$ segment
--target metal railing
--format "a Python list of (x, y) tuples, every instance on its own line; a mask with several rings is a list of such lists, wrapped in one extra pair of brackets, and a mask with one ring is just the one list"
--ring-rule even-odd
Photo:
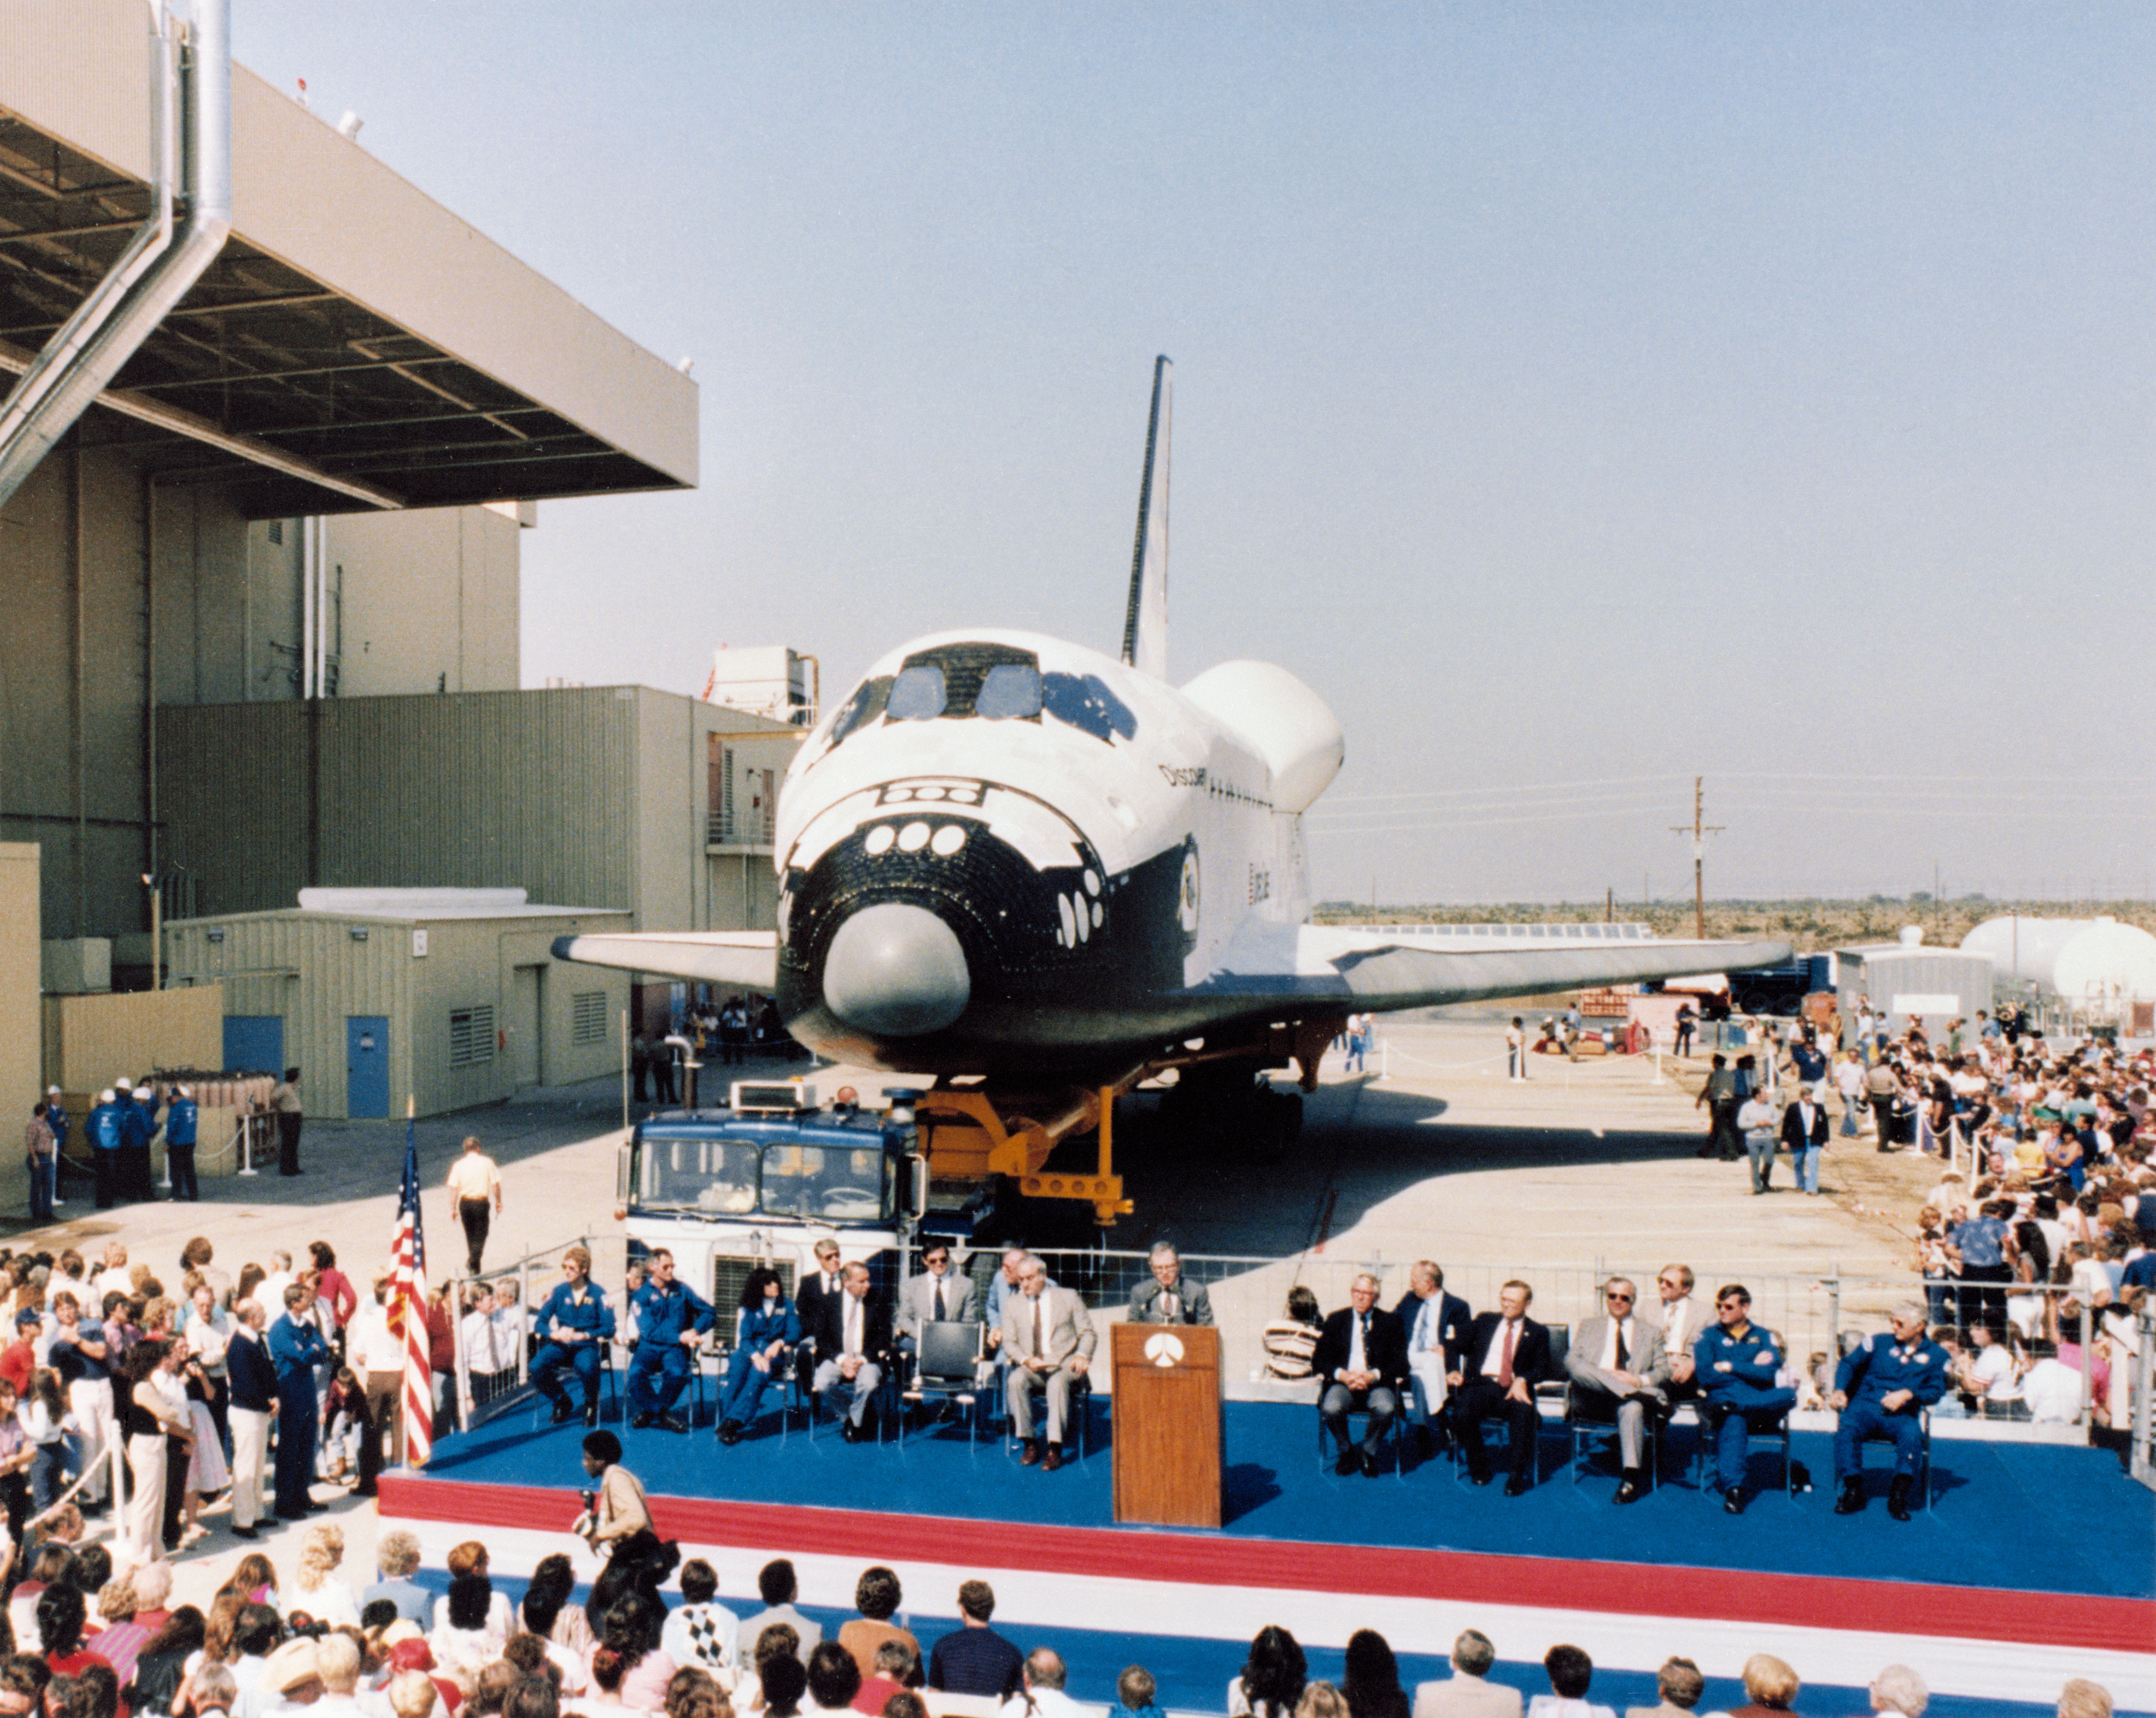
[[(1905, 1300), (1925, 1301), (1931, 1324), (2006, 1323), (2045, 1341), (2077, 1345), (2081, 1387), (2074, 1423), (2087, 1428), (2095, 1408), (2094, 1356), (2104, 1331), (2101, 1313), (2069, 1285), (1930, 1280), (1909, 1274), (1758, 1271), (1740, 1259), (1690, 1259), (1699, 1318), (1710, 1321), (1717, 1288), (1740, 1281), (1752, 1295), (1753, 1321), (1778, 1334), (1791, 1371), (1831, 1381), (1831, 1368), (1854, 1340), (1888, 1329), (1889, 1310)], [(538, 1342), (531, 1313), (558, 1282), (561, 1256), (572, 1244), (593, 1253), (593, 1280), (604, 1288), (620, 1321), (614, 1362), (624, 1369), (626, 1238), (618, 1232), (572, 1237), (449, 1285), (457, 1315), (456, 1391), (462, 1423), (473, 1427), (531, 1402), (530, 1364)], [(1394, 1306), (1409, 1293), (1412, 1259), (1302, 1253), (1279, 1257), (1183, 1253), (1181, 1264), (1188, 1279), (1205, 1285), (1222, 1340), (1224, 1385), (1231, 1398), (1265, 1399), (1298, 1389), (1267, 1376), (1265, 1326), (1285, 1318), (1291, 1290), (1309, 1289), (1322, 1315), (1346, 1305), (1354, 1279), (1368, 1271), (1379, 1279), (1381, 1305)], [(1543, 1324), (1573, 1326), (1602, 1311), (1602, 1287), (1613, 1274), (1628, 1277), (1640, 1290), (1641, 1311), (1652, 1319), (1661, 1261), (1603, 1259), (1589, 1264), (1450, 1263), (1444, 1287), (1479, 1311), (1494, 1309), (1507, 1282), (1525, 1281), (1534, 1292), (1530, 1315)], [(1125, 1319), (1133, 1290), (1152, 1279), (1149, 1254), (1096, 1249), (1037, 1249), (1054, 1281), (1077, 1290), (1101, 1324)], [(521, 1314), (495, 1351), (496, 1369), (475, 1372), (463, 1309), (475, 1285), (512, 1286)], [(2156, 1315), (2143, 1315), (2132, 1385), (2137, 1458), (2148, 1469), (2148, 1403)], [(978, 1249), (954, 1257), (954, 1270), (972, 1276), (983, 1317), (1001, 1249)], [(731, 1308), (721, 1306), (712, 1342), (697, 1358), (701, 1367), (722, 1351), (731, 1332)], [(1938, 1413), (1953, 1418), (1963, 1411), (1951, 1390)], [(910, 1255), (903, 1275), (920, 1269)]]
[(728, 814), (722, 811), (713, 810), (706, 816), (706, 845), (733, 845), (770, 848), (775, 844), (775, 805), (767, 805), (761, 808)]
[[(1904, 1300), (1926, 1301), (1932, 1324), (2010, 1322), (2051, 1340), (2078, 1338), (2082, 1381), (2076, 1424), (2090, 1423), (2097, 1314), (2066, 1285), (1926, 1282), (1915, 1274), (1850, 1274), (1834, 1264), (1820, 1273), (1761, 1272), (1741, 1259), (1690, 1259), (1699, 1318), (1711, 1321), (1716, 1291), (1722, 1284), (1742, 1283), (1752, 1296), (1753, 1321), (1780, 1336), (1788, 1366), (1811, 1376), (1838, 1362), (1850, 1341), (1887, 1330), (1890, 1309)], [(1346, 1305), (1353, 1280), (1366, 1271), (1378, 1277), (1381, 1305), (1394, 1307), (1409, 1293), (1412, 1259), (1299, 1254), (1281, 1258), (1184, 1253), (1181, 1261), (1185, 1276), (1205, 1285), (1222, 1337), (1224, 1381), (1230, 1397), (1270, 1397), (1285, 1387), (1266, 1377), (1264, 1326), (1286, 1317), (1289, 1291), (1307, 1287), (1322, 1314)], [(1478, 1311), (1493, 1310), (1507, 1282), (1522, 1281), (1532, 1290), (1530, 1315), (1541, 1323), (1570, 1326), (1603, 1311), (1602, 1287), (1613, 1274), (1628, 1277), (1640, 1291), (1641, 1311), (1651, 1319), (1657, 1313), (1654, 1287), (1664, 1261), (1603, 1259), (1589, 1264), (1449, 1263), (1444, 1267), (1444, 1287)], [(1078, 1290), (1101, 1323), (1125, 1318), (1132, 1290), (1152, 1278), (1148, 1255), (1134, 1252), (1036, 1249), (1054, 1280)], [(999, 1265), (1000, 1252), (978, 1252), (955, 1264), (973, 1275), (984, 1315), (988, 1286)], [(1951, 1392), (1941, 1413), (1951, 1418), (1959, 1409)]]
[[(532, 1312), (558, 1283), (562, 1257), (571, 1247), (583, 1246), (593, 1253), (596, 1280), (602, 1253), (591, 1235), (579, 1235), (526, 1253), (509, 1264), (450, 1281), (449, 1305), (454, 1310), (456, 1398), (460, 1424), (472, 1428), (530, 1400), (530, 1364), (538, 1342)], [(499, 1305), (490, 1315), (495, 1322), (490, 1331), (466, 1322), (479, 1315), (469, 1309), (481, 1288), (498, 1298), (506, 1290), (515, 1295), (516, 1316), (509, 1317)], [(616, 1268), (608, 1295), (620, 1315), (622, 1271)], [(611, 1251), (619, 1257), (625, 1249), (617, 1236)], [(490, 1358), (495, 1362), (490, 1367), (474, 1364)]]
[(2156, 1460), (2152, 1460), (2152, 1388), (2156, 1388), (2156, 1313), (2144, 1308), (2137, 1319), (2132, 1389), (2130, 1471), (2133, 1478), (2152, 1490), (2156, 1490)]

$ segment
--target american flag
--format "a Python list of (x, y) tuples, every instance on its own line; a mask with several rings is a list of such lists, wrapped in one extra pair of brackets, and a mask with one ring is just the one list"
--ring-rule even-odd
[(427, 1311), (427, 1290), (415, 1126), (408, 1107), (408, 1137), (399, 1204), (393, 1237), (394, 1272), (388, 1310), (390, 1331), (401, 1340), (404, 1352), (403, 1418), (405, 1459), (408, 1467), (424, 1464), (431, 1452), (432, 1380)]

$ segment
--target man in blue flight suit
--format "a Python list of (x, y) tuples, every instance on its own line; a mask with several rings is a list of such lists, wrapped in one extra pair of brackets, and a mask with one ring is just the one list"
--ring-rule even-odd
[(316, 1367), (330, 1362), (333, 1357), (317, 1325), (305, 1316), (314, 1298), (313, 1290), (296, 1282), (285, 1290), (285, 1312), (270, 1325), (266, 1339), (270, 1355), (277, 1372), (279, 1411), (275, 1474), (275, 1510), (285, 1521), (301, 1520), (313, 1508), (309, 1494), (315, 1471), (319, 1422)]
[(151, 1167), (151, 1144), (159, 1100), (154, 1088), (146, 1081), (138, 1091), (123, 1081), (118, 1083), (117, 1100), (122, 1139), (121, 1152), (118, 1162), (119, 1197), (122, 1203), (154, 1200)]
[(631, 1300), (638, 1320), (638, 1337), (626, 1386), (634, 1428), (641, 1429), (656, 1424), (672, 1432), (687, 1433), (688, 1423), (670, 1410), (690, 1380), (690, 1351), (714, 1326), (714, 1309), (675, 1276), (671, 1251), (658, 1248), (650, 1255), (651, 1275)]
[(167, 1106), (165, 1132), (169, 1179), (173, 1201), (198, 1202), (199, 1195), (195, 1164), (195, 1152), (198, 1128), (198, 1109), (188, 1086), (177, 1086)]
[(1891, 1310), (1892, 1333), (1876, 1334), (1840, 1361), (1830, 1405), (1840, 1411), (1834, 1445), (1835, 1471), (1841, 1489), (1835, 1513), (1846, 1515), (1862, 1510), (1861, 1445), (1871, 1438), (1892, 1441), (1896, 1451), (1895, 1471), (1890, 1485), (1888, 1507), (1895, 1521), (1909, 1521), (1908, 1500), (1922, 1442), (1922, 1412), (1942, 1398), (1947, 1386), (1947, 1353), (1926, 1337), (1926, 1307), (1920, 1302), (1903, 1302)]
[(582, 1245), (568, 1249), (562, 1259), (562, 1280), (538, 1309), (536, 1323), (542, 1341), (531, 1367), (532, 1386), (553, 1404), (552, 1423), (565, 1423), (576, 1411), (557, 1375), (564, 1367), (572, 1370), (584, 1387), (583, 1416), (587, 1426), (596, 1425), (598, 1415), (600, 1364), (604, 1346), (616, 1333), (615, 1315), (602, 1289), (589, 1281), (590, 1254)]
[[(95, 1207), (100, 1209), (112, 1208), (119, 1186), (125, 1136), (122, 1110), (113, 1088), (100, 1092), (85, 1121), (85, 1136), (90, 1145), (95, 1176)], [(131, 1111), (136, 1108), (131, 1101), (125, 1108)]]
[(1717, 1292), (1717, 1324), (1702, 1333), (1694, 1344), (1695, 1377), (1702, 1392), (1702, 1411), (1717, 1437), (1716, 1485), (1723, 1493), (1725, 1510), (1732, 1515), (1743, 1512), (1749, 1432), (1771, 1430), (1794, 1407), (1794, 1392), (1776, 1383), (1784, 1357), (1774, 1333), (1749, 1322), (1751, 1296), (1742, 1285), (1729, 1285)]

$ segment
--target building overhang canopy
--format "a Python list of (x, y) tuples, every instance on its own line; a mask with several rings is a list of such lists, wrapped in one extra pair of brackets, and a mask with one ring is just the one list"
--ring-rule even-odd
[[(304, 109), (237, 66), (233, 75), (234, 232), (222, 254), (126, 367), (78, 432), (92, 441), (127, 445), (165, 480), (224, 485), (248, 516), (273, 517), (379, 507), (424, 507), (690, 487), (696, 481), (696, 389), (685, 376), (623, 336)], [(147, 69), (141, 0), (0, 0), (0, 392), (106, 271), (150, 207)]]

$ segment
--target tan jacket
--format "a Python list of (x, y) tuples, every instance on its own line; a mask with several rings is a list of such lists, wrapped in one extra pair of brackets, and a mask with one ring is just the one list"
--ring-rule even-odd
[[(1067, 1365), (1074, 1355), (1083, 1355), (1090, 1362), (1098, 1339), (1087, 1309), (1075, 1291), (1054, 1285), (1044, 1287), (1039, 1300), (1045, 1309), (1046, 1340), (1045, 1357), (1059, 1367)], [(1013, 1362), (1035, 1356), (1035, 1301), (1020, 1292), (1006, 1303), (1003, 1324), (1003, 1354)]]

